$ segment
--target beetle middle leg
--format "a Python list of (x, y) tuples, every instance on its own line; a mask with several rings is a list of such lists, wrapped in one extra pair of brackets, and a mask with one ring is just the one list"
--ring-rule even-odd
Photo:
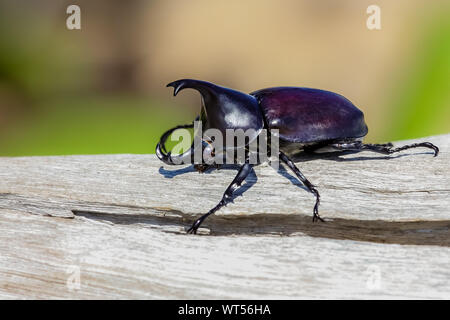
[(437, 156), (439, 152), (439, 148), (430, 142), (416, 143), (394, 148), (392, 143), (382, 144), (364, 144), (359, 141), (355, 141), (351, 142), (347, 142), (330, 144), (329, 146), (336, 150), (341, 151), (358, 151), (367, 150), (379, 153), (386, 154), (390, 154), (413, 148), (423, 147), (431, 149), (434, 151), (434, 156)]
[(319, 214), (318, 209), (320, 201), (320, 197), (319, 193), (312, 183), (305, 177), (290, 158), (282, 152), (280, 150), (279, 155), (281, 160), (294, 172), (297, 177), (306, 187), (309, 191), (315, 195), (316, 199), (316, 201), (313, 212), (313, 222), (319, 220), (323, 222), (325, 221), (319, 216)]
[(197, 230), (200, 226), (203, 221), (210, 215), (214, 213), (232, 201), (233, 192), (240, 187), (242, 183), (246, 178), (251, 171), (253, 165), (247, 162), (242, 165), (238, 173), (224, 193), (222, 198), (220, 202), (213, 208), (209, 212), (205, 214), (195, 221), (191, 227), (187, 231), (187, 233), (196, 234)]

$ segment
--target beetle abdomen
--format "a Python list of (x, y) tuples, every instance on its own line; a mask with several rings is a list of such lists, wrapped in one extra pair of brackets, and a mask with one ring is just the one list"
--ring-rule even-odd
[(364, 114), (346, 98), (333, 92), (316, 89), (295, 87), (274, 87), (260, 90), (250, 93), (257, 98), (265, 118), (270, 129), (279, 129), (280, 140), (305, 143), (327, 140), (364, 137), (367, 134), (368, 130), (364, 120)]

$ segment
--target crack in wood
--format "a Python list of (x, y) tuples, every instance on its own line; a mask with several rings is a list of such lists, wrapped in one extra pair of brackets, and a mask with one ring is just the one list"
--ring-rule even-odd
[[(415, 245), (433, 245), (450, 247), (450, 220), (432, 221), (402, 221), (335, 219), (328, 220), (324, 223), (312, 223), (311, 217), (303, 215), (263, 214), (254, 214), (250, 216), (240, 215), (221, 215), (211, 216), (207, 221), (199, 234), (215, 236), (235, 235), (260, 236), (266, 235), (279, 236), (298, 236), (305, 235), (316, 237), (343, 240), (350, 240), (392, 244)], [(153, 208), (153, 210), (162, 212), (160, 216), (141, 214), (115, 214), (103, 212), (74, 211), (74, 215), (97, 221), (102, 221), (120, 225), (143, 227), (160, 228), (166, 232), (184, 234), (190, 222), (194, 221), (195, 217), (176, 210), (162, 210)], [(164, 229), (169, 227), (178, 227), (178, 231)]]

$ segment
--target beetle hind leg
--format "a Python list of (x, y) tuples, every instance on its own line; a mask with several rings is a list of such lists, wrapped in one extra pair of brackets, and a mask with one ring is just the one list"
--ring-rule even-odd
[(313, 211), (313, 222), (319, 221), (324, 222), (326, 221), (324, 219), (320, 217), (318, 210), (320, 201), (320, 195), (316, 188), (314, 186), (301, 172), (294, 163), (287, 155), (280, 151), (279, 154), (280, 159), (294, 172), (297, 177), (306, 187), (309, 191), (315, 195), (316, 199), (315, 205)]
[(433, 144), (429, 142), (416, 143), (394, 148), (392, 143), (380, 144), (364, 144), (359, 141), (350, 142), (336, 143), (331, 144), (328, 146), (338, 151), (358, 151), (367, 150), (379, 153), (386, 154), (390, 154), (398, 152), (409, 149), (421, 147), (433, 149), (435, 158), (439, 152), (439, 148)]
[(422, 143), (416, 143), (403, 146), (395, 148), (392, 147), (394, 146), (387, 146), (375, 144), (363, 144), (363, 149), (369, 150), (386, 154), (390, 154), (401, 151), (414, 148), (423, 147), (431, 149), (434, 151), (434, 156), (436, 157), (437, 156), (439, 152), (439, 148), (433, 144), (429, 142), (424, 142)]

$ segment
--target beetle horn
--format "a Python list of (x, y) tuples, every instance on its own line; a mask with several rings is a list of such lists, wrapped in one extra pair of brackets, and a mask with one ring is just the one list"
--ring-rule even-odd
[(208, 96), (214, 95), (215, 88), (219, 88), (217, 86), (211, 83), (204, 81), (189, 79), (181, 79), (183, 80), (178, 80), (167, 84), (167, 87), (173, 87), (174, 89), (174, 95), (175, 97), (178, 93), (178, 92), (186, 88), (191, 88), (196, 90), (200, 92), (205, 100)]

